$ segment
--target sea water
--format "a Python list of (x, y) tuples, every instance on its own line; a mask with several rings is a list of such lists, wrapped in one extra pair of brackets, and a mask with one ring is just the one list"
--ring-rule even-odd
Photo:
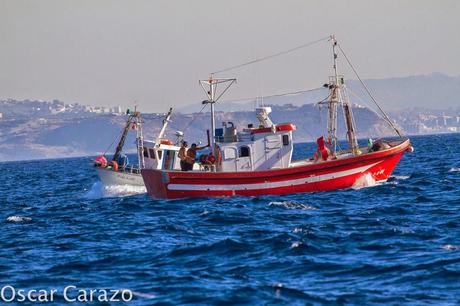
[[(142, 187), (116, 186), (103, 186), (98, 180), (90, 158), (84, 158), (0, 163), (2, 178), (0, 186), (0, 288), (9, 285), (19, 289), (57, 289), (58, 296), (54, 304), (65, 304), (61, 290), (70, 285), (86, 289), (130, 289), (134, 299), (127, 305), (176, 304), (311, 304), (460, 304), (460, 134), (417, 137), (411, 137), (416, 152), (404, 156), (387, 183), (377, 184), (370, 178), (363, 177), (354, 188), (340, 191), (276, 196), (184, 199), (171, 201), (150, 199)], [(296, 144), (296, 158), (314, 154), (314, 144)]]

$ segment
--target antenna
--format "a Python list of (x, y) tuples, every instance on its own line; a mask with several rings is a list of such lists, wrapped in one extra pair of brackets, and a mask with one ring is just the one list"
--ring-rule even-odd
[[(235, 82), (236, 84), (236, 78), (218, 79), (213, 78), (213, 74), (211, 74), (207, 80), (200, 80), (199, 83), (202, 88), (205, 92), (208, 99), (203, 101), (202, 104), (210, 104), (211, 110), (211, 152), (215, 153), (214, 152), (215, 146), (215, 108), (214, 106), (218, 101)], [(219, 94), (218, 89), (218, 84), (225, 84), (224, 88)]]

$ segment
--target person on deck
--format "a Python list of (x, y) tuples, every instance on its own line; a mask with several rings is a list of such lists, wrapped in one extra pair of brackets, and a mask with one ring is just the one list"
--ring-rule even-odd
[(314, 161), (317, 162), (325, 161), (331, 159), (331, 153), (329, 149), (327, 148), (324, 137), (321, 137), (317, 139), (317, 142), (318, 148), (314, 156)]
[(187, 170), (189, 171), (193, 170), (193, 167), (195, 162), (196, 156), (196, 151), (202, 150), (210, 146), (208, 145), (200, 147), (198, 147), (194, 142), (189, 149), (187, 151), (187, 160), (186, 158), (187, 166)]
[(181, 171), (186, 171), (188, 170), (187, 155), (187, 145), (188, 145), (186, 141), (182, 141), (182, 144), (180, 150), (179, 148), (178, 157), (180, 159), (180, 163)]

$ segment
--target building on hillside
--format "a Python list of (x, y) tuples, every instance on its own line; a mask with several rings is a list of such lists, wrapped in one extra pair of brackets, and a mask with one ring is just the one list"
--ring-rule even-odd
[(122, 113), (122, 109), (121, 106), (116, 106), (111, 108), (111, 112), (116, 114), (120, 114)]

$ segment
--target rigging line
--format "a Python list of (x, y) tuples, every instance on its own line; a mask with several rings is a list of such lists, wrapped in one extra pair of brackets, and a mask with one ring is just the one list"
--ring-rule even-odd
[(111, 149), (111, 148), (115, 142), (116, 140), (120, 139), (121, 134), (122, 134), (124, 129), (122, 129), (117, 136), (112, 142), (106, 149), (102, 155), (105, 156), (109, 149)]
[(231, 100), (224, 100), (220, 102), (230, 102), (247, 101), (256, 100), (254, 99), (262, 98), (267, 99), (265, 98), (282, 97), (280, 96), (294, 95), (308, 92), (315, 91), (321, 89), (323, 89), (323, 87), (320, 87), (311, 89), (305, 90), (303, 90), (292, 92), (278, 94), (263, 96), (250, 97), (233, 99)]
[(401, 139), (403, 137), (401, 132), (391, 121), (391, 120), (386, 113), (385, 113), (376, 100), (373, 96), (368, 88), (362, 80), (354, 67), (345, 53), (340, 44), (337, 44), (341, 52), (344, 56), (347, 62), (362, 85), (367, 93), (386, 119), (387, 121), (390, 125), (396, 132)]
[(388, 122), (386, 118), (381, 114), (371, 107), (370, 107), (368, 103), (364, 100), (356, 93), (349, 88), (347, 86), (347, 91), (349, 92), (367, 107), (380, 118), (388, 124), (391, 125), (391, 122)]
[(299, 46), (270, 55), (255, 59), (238, 65), (233, 66), (210, 73), (213, 74), (218, 74), (224, 72), (225, 72), (239, 68), (259, 62), (290, 53), (300, 49), (308, 47), (316, 44), (320, 42), (325, 41), (330, 39), (330, 35), (317, 40), (309, 42)]
[(194, 116), (187, 126), (184, 128), (184, 132), (185, 131), (192, 125), (195, 120), (196, 120), (197, 116), (198, 115), (202, 113), (204, 109), (208, 104), (204, 104), (200, 111), (199, 112), (194, 114)]

